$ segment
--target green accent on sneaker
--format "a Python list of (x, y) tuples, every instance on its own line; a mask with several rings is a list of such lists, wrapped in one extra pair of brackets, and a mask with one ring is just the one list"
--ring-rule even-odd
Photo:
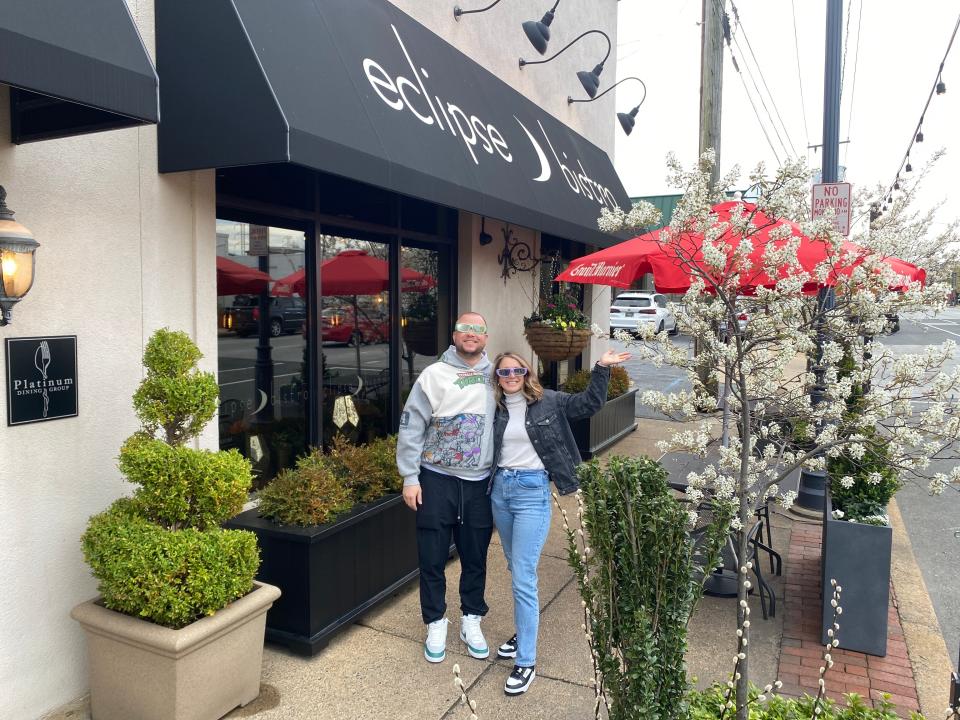
[(432, 658), (442, 658), (445, 654), (445, 649), (438, 652), (434, 652), (430, 651), (426, 644), (424, 646), (424, 650), (427, 655)]

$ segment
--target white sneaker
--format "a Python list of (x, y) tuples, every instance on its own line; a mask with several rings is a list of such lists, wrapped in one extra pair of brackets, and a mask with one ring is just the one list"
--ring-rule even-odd
[(460, 639), (466, 644), (469, 656), (478, 659), (486, 659), (489, 655), (489, 648), (480, 628), (481, 617), (477, 615), (464, 615), (461, 619)]
[(518, 695), (526, 692), (536, 676), (535, 667), (523, 667), (515, 665), (511, 673), (506, 680), (504, 688), (505, 694), (510, 695)]
[(427, 661), (433, 663), (437, 663), (442, 662), (445, 658), (445, 650), (447, 634), (447, 628), (449, 621), (445, 618), (429, 623), (428, 628), (427, 638), (424, 644), (424, 655)]

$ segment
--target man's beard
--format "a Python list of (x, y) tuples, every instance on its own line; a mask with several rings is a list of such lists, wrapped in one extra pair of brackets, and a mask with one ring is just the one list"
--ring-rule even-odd
[(482, 347), (472, 352), (467, 350), (461, 345), (455, 344), (456, 351), (462, 356), (468, 358), (477, 358), (483, 355), (484, 349)]

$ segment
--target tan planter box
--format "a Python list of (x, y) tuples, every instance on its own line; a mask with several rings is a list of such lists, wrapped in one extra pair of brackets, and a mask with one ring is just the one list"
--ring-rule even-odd
[(280, 595), (280, 589), (256, 582), (254, 590), (213, 615), (199, 620), (177, 631), (107, 609), (93, 599), (75, 607), (70, 615), (81, 624), (87, 636), (92, 718), (103, 720), (216, 720), (236, 707), (250, 703), (259, 693), (266, 612)]

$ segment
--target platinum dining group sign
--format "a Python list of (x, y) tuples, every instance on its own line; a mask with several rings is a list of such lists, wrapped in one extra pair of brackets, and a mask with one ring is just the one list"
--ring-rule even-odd
[(77, 336), (49, 337), (10, 338), (6, 340), (7, 398), (8, 421), (9, 426), (77, 416), (78, 412), (77, 389)]

